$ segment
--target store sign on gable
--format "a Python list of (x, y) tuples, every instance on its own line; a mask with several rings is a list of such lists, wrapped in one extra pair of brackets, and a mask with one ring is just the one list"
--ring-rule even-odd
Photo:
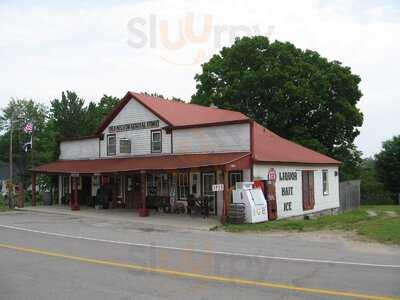
[(138, 130), (144, 129), (155, 128), (159, 127), (159, 120), (151, 120), (153, 121), (141, 122), (133, 123), (118, 125), (109, 126), (108, 130), (110, 133), (127, 131)]

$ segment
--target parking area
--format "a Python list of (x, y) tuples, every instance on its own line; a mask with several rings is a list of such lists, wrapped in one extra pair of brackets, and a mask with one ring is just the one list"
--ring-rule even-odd
[(88, 218), (100, 218), (104, 220), (127, 222), (150, 225), (172, 227), (187, 230), (209, 230), (220, 224), (219, 220), (217, 216), (211, 216), (204, 218), (201, 216), (192, 216), (185, 214), (164, 213), (151, 210), (149, 217), (140, 217), (136, 209), (98, 209), (87, 207), (81, 207), (81, 210), (72, 212), (68, 206), (60, 205), (52, 205), (50, 206), (40, 206), (20, 208), (21, 211), (29, 211), (43, 213), (67, 215)]
[[(35, 212), (17, 210), (0, 213), (0, 265), (7, 271), (0, 274), (1, 299), (198, 299), (365, 299), (397, 299), (399, 295), (399, 247), (363, 244), (344, 240), (336, 236), (316, 237), (315, 233), (235, 234), (219, 231), (191, 230), (175, 220), (184, 222), (186, 215), (153, 215), (152, 223), (143, 224), (143, 220), (149, 222), (152, 217), (141, 218), (127, 210), (121, 213), (116, 210), (86, 210), (71, 212), (67, 208), (49, 207), (34, 207)], [(170, 221), (168, 225), (157, 225), (161, 220)], [(192, 223), (201, 219), (193, 217)], [(211, 222), (211, 217), (203, 222)], [(48, 213), (52, 209), (57, 213)]]

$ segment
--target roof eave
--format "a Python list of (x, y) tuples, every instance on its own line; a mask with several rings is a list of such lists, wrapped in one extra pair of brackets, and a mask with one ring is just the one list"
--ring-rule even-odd
[(271, 160), (262, 160), (255, 158), (253, 160), (254, 163), (264, 164), (268, 164), (291, 165), (315, 165), (324, 166), (328, 165), (333, 166), (339, 166), (343, 164), (343, 163), (339, 161), (325, 162), (313, 162), (307, 161), (309, 162), (293, 161), (283, 161), (275, 160), (277, 161)]
[(206, 123), (196, 124), (180, 125), (176, 125), (168, 126), (166, 127), (174, 130), (183, 129), (193, 128), (204, 127), (220, 126), (223, 125), (242, 124), (245, 123), (250, 123), (250, 119), (243, 119), (239, 120), (234, 120), (218, 122)]
[(90, 139), (101, 138), (103, 136), (102, 132), (101, 134), (97, 134), (84, 136), (69, 138), (60, 139), (59, 142), (73, 141), (77, 141), (81, 140)]

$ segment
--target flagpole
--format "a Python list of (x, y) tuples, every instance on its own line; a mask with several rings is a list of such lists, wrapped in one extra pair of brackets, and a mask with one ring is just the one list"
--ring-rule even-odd
[(8, 204), (10, 209), (13, 208), (12, 205), (12, 201), (13, 193), (12, 189), (13, 179), (13, 136), (13, 115), (12, 113), (10, 120), (10, 137), (9, 156), (9, 181), (8, 196), (9, 194)]
[(30, 149), (31, 155), (31, 160), (32, 180), (32, 185), (31, 183), (32, 189), (32, 198), (31, 205), (35, 207), (35, 195), (34, 195), (36, 188), (36, 184), (34, 179), (35, 177), (34, 171), (33, 171), (35, 163), (33, 147), (34, 127), (33, 123), (30, 120), (24, 127), (24, 131), (25, 133), (30, 135), (30, 142), (26, 143), (25, 143), (23, 147), (25, 152), (28, 152)]
[[(32, 171), (34, 168), (34, 154), (33, 141), (34, 129), (33, 121), (32, 123), (31, 140), (31, 157)], [(32, 196), (36, 191), (36, 180), (32, 180)], [(32, 204), (34, 206), (36, 206), (36, 195), (33, 196), (35, 200)], [(33, 186), (34, 184), (35, 186), (35, 187)]]
[(34, 167), (34, 153), (33, 142), (33, 138), (34, 130), (32, 127), (31, 140), (31, 149), (32, 153), (31, 158), (32, 170)]

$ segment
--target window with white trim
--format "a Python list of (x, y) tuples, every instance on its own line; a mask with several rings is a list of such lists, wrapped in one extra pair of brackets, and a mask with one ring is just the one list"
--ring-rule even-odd
[(155, 131), (151, 131), (151, 152), (154, 153), (158, 153), (162, 152), (162, 134), (161, 130), (153, 130)]
[(235, 188), (237, 182), (242, 182), (242, 172), (230, 172), (229, 175), (229, 187), (231, 187)]
[(107, 136), (107, 155), (109, 156), (116, 155), (116, 135), (114, 134), (110, 134), (108, 135)]
[(121, 138), (120, 141), (120, 153), (125, 154), (131, 154), (131, 140), (126, 138)]
[(178, 199), (181, 200), (187, 200), (187, 199), (189, 192), (189, 178), (188, 173), (179, 173), (178, 176)]
[(323, 194), (324, 196), (329, 194), (329, 190), (328, 177), (328, 170), (322, 170), (322, 178), (323, 190)]

